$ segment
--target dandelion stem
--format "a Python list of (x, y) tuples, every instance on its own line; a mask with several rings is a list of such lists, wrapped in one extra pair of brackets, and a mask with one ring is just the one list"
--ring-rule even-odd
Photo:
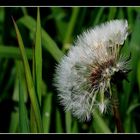
[(124, 129), (123, 128), (121, 119), (120, 114), (118, 107), (119, 106), (114, 106), (113, 109), (115, 121), (117, 128), (117, 132), (120, 133), (124, 133)]
[(124, 131), (121, 119), (119, 108), (119, 104), (117, 103), (119, 103), (117, 93), (117, 89), (115, 85), (111, 86), (113, 87), (112, 90), (113, 91), (112, 94), (113, 92), (112, 97), (113, 110), (113, 114), (114, 116), (115, 122), (117, 129), (117, 133), (124, 133)]

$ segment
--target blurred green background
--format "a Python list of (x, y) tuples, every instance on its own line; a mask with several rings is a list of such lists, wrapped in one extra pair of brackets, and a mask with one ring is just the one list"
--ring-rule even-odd
[[(113, 19), (127, 19), (131, 33), (126, 41), (122, 51), (124, 55), (129, 56), (130, 52), (132, 53), (132, 58), (130, 64), (131, 71), (128, 76), (129, 82), (123, 81), (118, 94), (120, 102), (119, 103), (123, 126), (126, 133), (136, 133), (140, 132), (140, 8), (138, 7), (40, 7), (40, 19), (38, 10), (38, 21), (37, 18), (37, 7), (0, 7), (0, 133), (39, 133), (37, 132), (46, 133), (115, 133), (116, 129), (112, 115), (108, 114), (101, 116), (98, 113), (91, 121), (82, 123), (72, 116), (70, 112), (64, 112), (62, 107), (58, 101), (56, 89), (53, 85), (53, 75), (57, 64), (65, 53), (66, 54), (69, 49), (76, 38), (76, 36), (86, 29), (93, 27), (98, 24)], [(17, 26), (18, 26), (23, 42), (23, 48), (21, 47), (22, 42), (19, 37)], [(16, 23), (14, 29), (14, 24), (12, 20), (12, 16)], [(23, 57), (28, 58), (23, 61)], [(25, 48), (26, 54), (24, 51)], [(22, 54), (21, 56), (20, 50)]]

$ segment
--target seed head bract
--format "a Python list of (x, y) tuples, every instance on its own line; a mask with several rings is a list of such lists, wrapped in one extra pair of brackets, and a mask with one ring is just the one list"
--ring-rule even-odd
[(77, 37), (77, 39), (74, 44), (70, 49), (67, 55), (64, 56), (61, 61), (58, 65), (56, 69), (54, 84), (57, 88), (59, 101), (64, 107), (65, 111), (71, 111), (73, 115), (82, 121), (89, 120), (92, 114), (94, 115), (94, 110), (97, 109), (102, 113), (105, 113), (111, 105), (111, 97), (113, 93), (110, 91), (111, 87), (111, 82), (116, 80), (114, 75), (119, 74), (125, 74), (129, 71), (128, 66), (128, 62), (126, 58), (121, 55), (120, 51), (122, 46), (128, 35), (128, 25), (127, 20), (112, 20), (102, 24), (93, 28), (91, 28), (83, 33)]

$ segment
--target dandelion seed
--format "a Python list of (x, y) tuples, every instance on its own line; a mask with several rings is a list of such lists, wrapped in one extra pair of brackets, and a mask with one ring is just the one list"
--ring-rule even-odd
[(82, 121), (89, 120), (92, 114), (94, 115), (94, 110), (97, 109), (102, 113), (105, 113), (111, 105), (111, 101), (112, 94), (110, 90), (111, 82), (118, 80), (114, 75), (119, 73), (123, 74), (127, 74), (129, 70), (127, 65), (129, 60), (123, 58), (120, 54), (121, 48), (128, 35), (128, 25), (127, 20), (112, 20), (95, 27), (88, 30), (78, 37), (76, 43), (71, 48), (66, 56), (62, 60), (56, 69), (55, 78), (55, 86), (57, 87), (59, 100), (64, 107), (66, 111), (71, 111), (73, 115)]

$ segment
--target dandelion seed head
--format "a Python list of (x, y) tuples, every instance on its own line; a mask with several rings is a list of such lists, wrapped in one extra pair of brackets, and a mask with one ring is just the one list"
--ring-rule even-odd
[(58, 97), (61, 103), (64, 107), (65, 111), (71, 111), (73, 115), (82, 121), (90, 120), (92, 114), (94, 114), (94, 110), (97, 109), (102, 113), (107, 112), (107, 109), (110, 105), (110, 100), (111, 94), (109, 90), (111, 83), (114, 74), (120, 72), (125, 74), (128, 70), (127, 63), (128, 65), (128, 61), (121, 56), (119, 52), (121, 47), (126, 39), (128, 35), (128, 25), (127, 20), (112, 20), (107, 22), (83, 32), (80, 36), (77, 37), (77, 40), (73, 46), (72, 46), (67, 55), (66, 54), (56, 68), (55, 79), (54, 85), (57, 87), (58, 93)]

